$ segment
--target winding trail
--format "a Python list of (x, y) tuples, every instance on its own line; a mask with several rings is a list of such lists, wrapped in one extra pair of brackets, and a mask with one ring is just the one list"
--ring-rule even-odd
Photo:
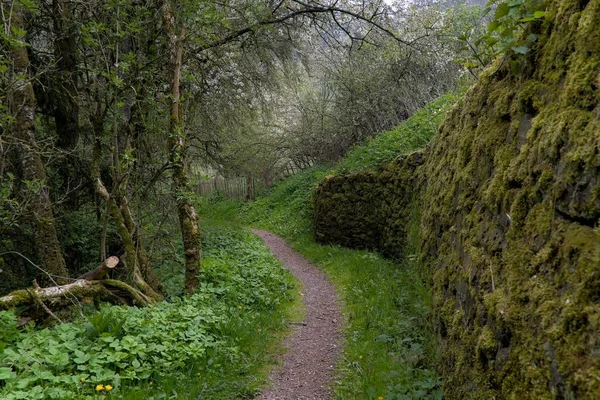
[(341, 349), (342, 337), (342, 322), (337, 294), (325, 274), (288, 246), (283, 239), (269, 232), (252, 229), (254, 233), (263, 239), (265, 244), (293, 275), (303, 283), (305, 292), (303, 298), (306, 314), (304, 322), (295, 326), (293, 334), (284, 341), (287, 351), (283, 358), (282, 366), (271, 374), (271, 387), (261, 394), (257, 400), (323, 400), (332, 398), (330, 387), (334, 377), (334, 368)]

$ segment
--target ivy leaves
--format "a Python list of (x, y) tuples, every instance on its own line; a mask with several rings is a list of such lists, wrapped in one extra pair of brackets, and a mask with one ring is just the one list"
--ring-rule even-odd
[(529, 53), (539, 37), (533, 33), (526, 35), (527, 25), (546, 18), (546, 11), (542, 10), (542, 2), (538, 0), (489, 0), (481, 13), (481, 19), (489, 21), (486, 33), (480, 33), (471, 27), (457, 36), (458, 41), (466, 45), (460, 49), (466, 52), (466, 55), (455, 60), (475, 75), (473, 71), (487, 67), (495, 57), (505, 54), (512, 55), (511, 67), (515, 70), (520, 69), (520, 62), (518, 58)]

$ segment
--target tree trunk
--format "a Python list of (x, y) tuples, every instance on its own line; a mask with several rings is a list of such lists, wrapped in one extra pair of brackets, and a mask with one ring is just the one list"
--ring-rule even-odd
[(135, 249), (136, 260), (141, 276), (155, 292), (159, 292), (162, 290), (162, 286), (159, 280), (155, 274), (149, 262), (147, 253), (139, 235), (139, 231), (132, 214), (124, 190), (122, 190), (116, 200), (119, 210), (123, 219), (123, 222), (128, 231), (131, 238), (131, 241)]
[(76, 74), (77, 70), (76, 59), (76, 38), (73, 26), (73, 14), (70, 0), (53, 0), (52, 4), (53, 10), (52, 14), (55, 34), (54, 49), (57, 66), (57, 70), (53, 78), (54, 89), (52, 93), (55, 103), (54, 114), (57, 137), (57, 146), (64, 149), (71, 150), (76, 146), (79, 136), (79, 128), (78, 124), (79, 110), (77, 95)]
[(171, 93), (172, 99), (168, 145), (169, 149), (169, 160), (172, 166), (174, 191), (176, 198), (185, 258), (185, 293), (193, 293), (199, 285), (199, 280), (198, 276), (202, 251), (198, 218), (193, 201), (188, 194), (190, 190), (186, 168), (187, 145), (180, 110), (180, 84), (184, 37), (185, 39), (185, 28), (181, 29), (179, 36), (176, 32), (175, 15), (171, 3), (167, 0), (162, 0), (163, 22), (169, 54), (168, 72), (171, 84)]
[(252, 201), (253, 197), (253, 177), (251, 172), (248, 172), (246, 178), (246, 199), (248, 202)]
[[(52, 206), (46, 181), (45, 167), (40, 156), (35, 135), (35, 121), (36, 103), (33, 89), (29, 75), (29, 60), (27, 50), (24, 44), (12, 44), (9, 55), (12, 59), (14, 83), (10, 103), (10, 113), (14, 116), (14, 120), (9, 129), (13, 132), (19, 144), (17, 148), (19, 164), (23, 179), (31, 184), (29, 193), (24, 194), (30, 198), (29, 211), (34, 227), (34, 233), (37, 251), (43, 268), (50, 276), (42, 278), (45, 284), (54, 281), (60, 283), (65, 283), (68, 273), (56, 232)], [(12, 24), (13, 30), (24, 30), (24, 10), (18, 2), (4, 1), (7, 10), (13, 4)]]
[[(147, 282), (140, 268), (140, 261), (138, 255), (139, 249), (134, 240), (134, 235), (135, 225), (131, 216), (126, 199), (122, 198), (123, 193), (117, 188), (110, 194), (104, 184), (101, 177), (100, 170), (102, 156), (103, 116), (101, 113), (93, 118), (93, 126), (95, 142), (92, 154), (91, 169), (91, 176), (94, 183), (95, 191), (104, 201), (108, 203), (108, 208), (115, 223), (116, 229), (123, 243), (125, 249), (124, 262), (128, 276), (135, 285), (147, 296), (153, 300), (161, 300), (162, 296)], [(148, 271), (149, 267), (146, 263), (144, 268)]]
[(267, 169), (263, 170), (263, 178), (264, 184), (266, 188), (270, 188), (271, 186), (271, 172), (269, 168), (265, 168)]

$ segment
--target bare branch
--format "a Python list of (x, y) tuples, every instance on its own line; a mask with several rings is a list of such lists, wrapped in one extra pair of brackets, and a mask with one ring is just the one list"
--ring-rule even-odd
[[(377, 16), (381, 15), (377, 9), (374, 15), (368, 16), (343, 8), (337, 6), (337, 1), (331, 5), (311, 4), (296, 0), (292, 1), (302, 7), (299, 8), (286, 7), (289, 11), (284, 15), (267, 19), (246, 27), (240, 29), (229, 34), (222, 38), (206, 44), (197, 47), (191, 50), (195, 54), (230, 43), (247, 34), (253, 33), (262, 27), (273, 25), (280, 24), (298, 17), (326, 14), (334, 15), (336, 13), (349, 16), (361, 21), (369, 24), (381, 31), (394, 38), (397, 42), (410, 47), (415, 47), (414, 42), (404, 40), (391, 30), (375, 20)], [(359, 39), (365, 39), (353, 37), (346, 29), (342, 29), (354, 40)]]

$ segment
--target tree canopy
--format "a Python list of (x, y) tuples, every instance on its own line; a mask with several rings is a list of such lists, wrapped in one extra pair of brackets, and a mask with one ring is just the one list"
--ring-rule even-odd
[(250, 181), (259, 177), (268, 185), (281, 174), (337, 160), (352, 146), (400, 123), (429, 101), (458, 87), (477, 67), (461, 61), (479, 54), (464, 42), (483, 35), (484, 8), (463, 2), (428, 2), (423, 6), (408, 2), (334, 0), (279, 0), (175, 1), (166, 0), (54, 1), (2, 0), (1, 67), (0, 214), (0, 267), (7, 278), (0, 283), (0, 293), (25, 286), (35, 277), (43, 286), (69, 282), (112, 255), (120, 257), (122, 268), (115, 269), (114, 276), (127, 282), (151, 301), (161, 299), (161, 284), (152, 269), (166, 226), (179, 226), (183, 245), (176, 251), (186, 272), (185, 290), (192, 293), (199, 284), (198, 269), (202, 254), (200, 226), (195, 208), (195, 184), (207, 176), (244, 176)]

